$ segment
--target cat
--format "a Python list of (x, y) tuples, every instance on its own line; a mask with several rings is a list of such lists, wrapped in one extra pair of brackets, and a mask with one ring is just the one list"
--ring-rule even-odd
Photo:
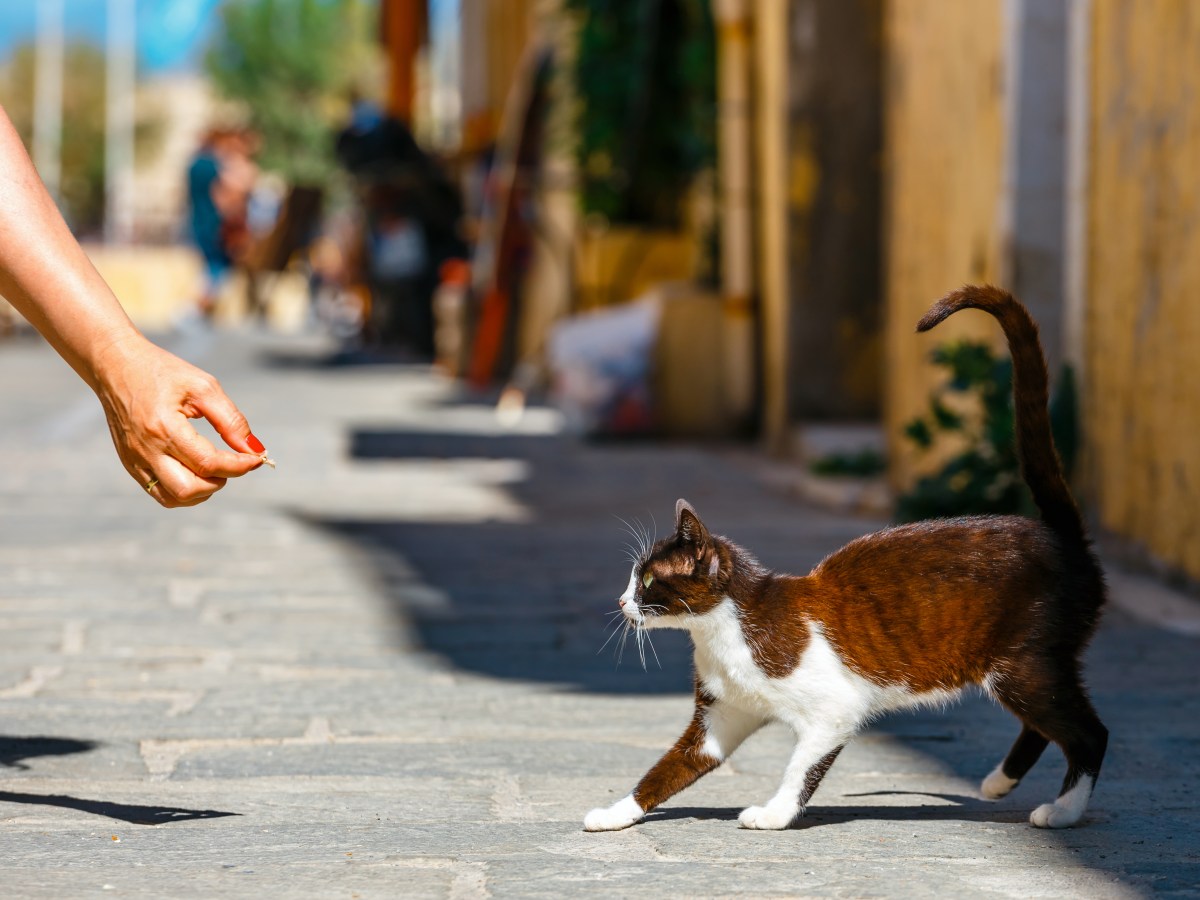
[(796, 742), (778, 790), (765, 804), (742, 810), (738, 824), (749, 829), (787, 829), (800, 815), (840, 751), (865, 723), (889, 710), (943, 704), (968, 685), (977, 685), (1021, 720), (1022, 730), (1006, 756), (981, 783), (983, 797), (997, 800), (1015, 788), (1052, 740), (1063, 750), (1069, 767), (1057, 799), (1034, 809), (1029, 820), (1036, 827), (1059, 828), (1077, 824), (1084, 814), (1105, 754), (1108, 733), (1093, 709), (1080, 678), (1080, 656), (1097, 624), (1106, 594), (1104, 578), (1053, 447), (1047, 405), (1047, 369), (1036, 326), (1025, 308), (1007, 292), (991, 286), (965, 286), (936, 303), (917, 326), (923, 333), (964, 307), (984, 310), (1000, 321), (1013, 357), (1016, 438), (1023, 475), (1041, 514), (1041, 521), (1011, 515), (952, 518), (893, 527), (854, 540), (801, 577), (768, 572), (747, 550), (708, 530), (693, 507), (679, 500), (674, 533), (641, 553), (618, 604), (630, 628), (675, 628), (689, 631), (694, 647), (695, 714), (683, 734), (624, 799), (586, 815), (585, 831), (624, 829), (716, 767), (761, 726), (775, 720), (794, 730)]

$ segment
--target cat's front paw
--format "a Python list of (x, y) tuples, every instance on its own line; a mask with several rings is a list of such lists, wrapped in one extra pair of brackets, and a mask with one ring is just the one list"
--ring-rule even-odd
[(1003, 773), (1001, 767), (997, 766), (983, 781), (981, 785), (981, 793), (985, 799), (994, 800), (1002, 798), (1012, 791), (1019, 782), (1018, 779), (1010, 778)]
[(741, 827), (749, 829), (762, 830), (780, 830), (788, 828), (799, 813), (798, 806), (778, 806), (769, 804), (765, 806), (752, 806), (742, 811), (738, 820)]
[(584, 830), (591, 832), (622, 830), (643, 819), (644, 811), (631, 795), (624, 798), (608, 808), (597, 808), (587, 814), (584, 821)]

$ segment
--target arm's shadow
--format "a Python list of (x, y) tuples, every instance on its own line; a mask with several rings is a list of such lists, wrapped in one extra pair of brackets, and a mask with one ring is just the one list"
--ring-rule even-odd
[(41, 736), (8, 736), (0, 735), (0, 766), (25, 770), (29, 768), (23, 760), (45, 756), (62, 756), (88, 752), (99, 746), (97, 741)]
[(64, 795), (43, 795), (5, 791), (0, 791), (0, 803), (13, 803), (50, 806), (72, 809), (134, 824), (156, 825), (189, 820), (218, 818), (241, 815), (237, 813), (213, 810), (194, 810), (171, 807), (124, 804), (99, 800), (91, 800)]
[[(213, 810), (193, 810), (171, 807), (134, 805), (78, 798), (66, 795), (42, 795), (10, 791), (0, 791), (0, 802), (62, 807), (131, 823), (155, 825), (188, 820), (226, 817), (240, 814)], [(97, 741), (41, 736), (0, 736), (0, 766), (25, 770), (31, 768), (23, 761), (37, 757), (58, 756), (89, 752), (99, 746)]]

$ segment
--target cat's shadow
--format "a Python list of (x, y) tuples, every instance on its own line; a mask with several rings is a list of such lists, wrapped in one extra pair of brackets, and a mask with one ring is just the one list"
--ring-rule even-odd
[[(1018, 824), (1028, 821), (1028, 812), (1017, 809), (1007, 809), (975, 797), (927, 792), (889, 791), (877, 791), (843, 795), (847, 797), (898, 796), (930, 797), (948, 801), (946, 805), (881, 806), (824, 806), (816, 803), (790, 828), (794, 831), (824, 826), (842, 825), (856, 820), (887, 821), (962, 821)], [(683, 820), (707, 821), (718, 820), (736, 821), (743, 807), (672, 807), (652, 812), (645, 817), (644, 822)]]

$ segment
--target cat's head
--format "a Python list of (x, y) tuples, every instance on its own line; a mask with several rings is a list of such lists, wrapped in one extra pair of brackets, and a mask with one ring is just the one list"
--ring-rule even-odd
[(630, 622), (645, 627), (667, 627), (686, 628), (692, 620), (710, 611), (724, 599), (729, 580), (730, 559), (721, 539), (711, 535), (692, 506), (682, 499), (677, 502), (674, 534), (655, 543), (642, 554), (634, 564), (626, 591), (618, 600), (621, 610)]

